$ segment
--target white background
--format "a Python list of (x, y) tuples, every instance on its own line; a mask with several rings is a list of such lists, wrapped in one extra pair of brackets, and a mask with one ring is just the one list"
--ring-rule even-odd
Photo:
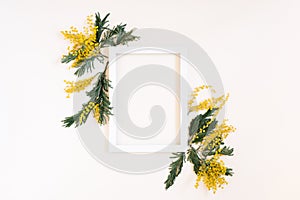
[[(145, 200), (160, 199), (197, 199), (264, 200), (299, 199), (299, 170), (300, 166), (299, 155), (299, 104), (300, 100), (299, 89), (300, 12), (300, 2), (296, 0), (187, 0), (183, 1), (165, 0), (140, 1), (142, 0), (110, 1), (43, 0), (9, 1), (0, 0), (1, 73), (0, 84), (1, 89), (0, 110), (1, 133), (0, 148), (1, 156), (0, 199), (29, 200), (52, 200), (141, 199)], [(235, 157), (230, 159), (229, 163), (235, 170), (235, 176), (229, 180), (229, 186), (214, 195), (201, 188), (196, 191), (193, 187), (195, 178), (186, 166), (173, 187), (165, 192), (163, 182), (167, 174), (167, 170), (147, 175), (131, 175), (119, 173), (102, 166), (91, 157), (81, 145), (75, 130), (62, 128), (60, 120), (72, 112), (72, 101), (65, 99), (63, 80), (74, 78), (66, 66), (59, 63), (60, 55), (64, 53), (66, 45), (59, 32), (72, 26), (81, 26), (85, 17), (96, 11), (103, 13), (111, 12), (111, 23), (115, 24), (123, 21), (138, 28), (152, 27), (168, 29), (179, 32), (191, 38), (202, 46), (215, 63), (221, 75), (226, 89), (232, 95), (228, 104), (227, 115), (231, 122), (237, 126), (238, 132), (229, 138), (229, 143), (235, 147)]]

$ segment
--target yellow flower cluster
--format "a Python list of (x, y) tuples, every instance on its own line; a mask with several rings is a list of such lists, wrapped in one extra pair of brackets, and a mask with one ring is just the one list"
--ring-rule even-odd
[(225, 96), (223, 95), (217, 98), (214, 98), (214, 97), (206, 99), (202, 101), (196, 106), (193, 106), (189, 109), (192, 111), (196, 111), (212, 109), (218, 107), (217, 104), (224, 101), (225, 100)]
[[(211, 89), (212, 92), (215, 93), (215, 90), (210, 86), (204, 85), (195, 88), (191, 96), (193, 97), (189, 100), (188, 104), (190, 111), (196, 111), (206, 110), (210, 109), (217, 108), (221, 107), (222, 103), (224, 105), (228, 99), (229, 96), (222, 95), (222, 96), (216, 98), (214, 97), (209, 98), (202, 101), (197, 105), (193, 106), (193, 104), (195, 101), (200, 91), (204, 89)], [(219, 104), (221, 105), (218, 105)]]
[(98, 121), (100, 116), (100, 111), (99, 104), (96, 104), (94, 107), (93, 112), (94, 110), (94, 117), (98, 123)]
[(217, 106), (218, 110), (214, 113), (212, 120), (216, 118), (216, 117), (222, 109), (227, 101), (228, 101), (229, 97), (229, 94), (225, 95), (227, 96), (220, 96), (223, 98), (219, 101), (220, 105)]
[(200, 166), (195, 185), (195, 188), (198, 188), (199, 184), (199, 182), (203, 181), (204, 185), (209, 189), (207, 190), (213, 190), (214, 194), (218, 188), (223, 188), (223, 185), (228, 183), (225, 179), (226, 168), (223, 161), (219, 159), (220, 155), (216, 155), (211, 158), (207, 160)]
[(70, 54), (77, 57), (76, 58), (71, 66), (71, 67), (75, 67), (89, 56), (92, 56), (95, 49), (99, 44), (96, 40), (97, 26), (94, 25), (93, 19), (93, 15), (87, 17), (87, 27), (83, 27), (84, 31), (82, 32), (78, 31), (78, 29), (72, 26), (69, 31), (61, 31), (61, 32), (66, 40), (69, 40), (72, 45), (72, 47), (68, 47), (69, 54)]
[[(210, 109), (214, 108), (218, 108), (218, 110), (216, 110), (211, 118), (203, 127), (199, 129), (199, 133), (205, 132), (205, 130), (214, 120), (219, 113), (222, 108), (223, 108), (225, 104), (228, 101), (229, 95), (228, 93), (226, 96), (223, 95), (217, 98), (215, 98), (207, 99), (199, 103), (199, 106), (203, 105), (200, 110)], [(198, 111), (198, 108), (194, 106), (195, 107), (190, 107), (190, 110), (193, 111)], [(191, 141), (198, 137), (198, 136), (199, 135), (195, 134), (193, 139)], [(204, 109), (205, 105), (207, 107)], [(220, 105), (217, 105), (218, 104)]]
[(201, 148), (202, 150), (207, 149), (212, 149), (220, 145), (223, 140), (231, 133), (236, 131), (235, 127), (234, 127), (231, 125), (227, 125), (227, 120), (223, 120), (223, 122), (219, 125), (217, 125), (212, 133), (204, 137), (203, 139)]
[(90, 85), (95, 76), (93, 76), (91, 77), (86, 79), (80, 80), (76, 82), (64, 80), (64, 81), (66, 84), (66, 85), (65, 89), (64, 89), (67, 94), (67, 98), (70, 98), (70, 94), (74, 93), (75, 92), (79, 92), (83, 90), (88, 86)]
[(196, 99), (199, 94), (200, 91), (202, 90), (211, 88), (213, 92), (214, 92), (214, 91), (211, 86), (204, 85), (200, 85), (202, 86), (199, 86), (195, 88), (194, 89), (191, 96), (193, 97), (189, 100), (188, 105), (188, 107), (191, 108), (192, 106), (192, 105)]
[(81, 125), (83, 121), (85, 121), (90, 112), (95, 106), (96, 104), (93, 102), (89, 102), (84, 108), (82, 113), (80, 114), (79, 119), (79, 124)]

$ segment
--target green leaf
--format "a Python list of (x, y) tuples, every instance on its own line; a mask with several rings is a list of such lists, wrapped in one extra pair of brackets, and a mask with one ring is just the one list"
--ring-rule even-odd
[(208, 127), (203, 129), (203, 126), (207, 124), (209, 121), (210, 123), (210, 119), (204, 119), (206, 120), (202, 120), (199, 124), (199, 128), (202, 128), (204, 131), (200, 133), (201, 132), (196, 132), (194, 140), (193, 139), (192, 143), (199, 143), (203, 141), (204, 137), (210, 134), (211, 134), (212, 131), (215, 127), (217, 123), (217, 121), (215, 120), (208, 125)]
[(234, 148), (229, 148), (231, 147), (224, 146), (221, 150), (220, 154), (229, 156), (233, 156), (233, 154)]
[(77, 69), (74, 74), (78, 77), (79, 77), (85, 74), (86, 73), (90, 72), (91, 74), (92, 70), (96, 67), (94, 67), (94, 63), (93, 63), (95, 59), (95, 57), (91, 57), (87, 59), (82, 61), (83, 62), (80, 62), (78, 66), (76, 66)]
[(100, 115), (98, 121), (101, 125), (105, 124), (108, 122), (110, 114), (111, 115), (113, 114), (111, 113), (112, 107), (110, 107), (111, 102), (110, 104), (108, 93), (108, 88), (112, 88), (112, 87), (110, 83), (111, 81), (107, 78), (105, 73), (108, 68), (109, 63), (107, 61), (105, 68), (103, 72), (101, 72), (94, 86), (91, 91), (85, 93), (89, 96), (91, 100), (92, 101), (99, 105)]
[(203, 114), (203, 118), (211, 117), (214, 113), (214, 112), (218, 110), (218, 108), (212, 108), (214, 109), (209, 109), (206, 111), (207, 112)]
[(95, 26), (99, 27), (97, 29), (96, 38), (96, 42), (99, 42), (102, 34), (107, 28), (108, 30), (108, 22), (110, 22), (106, 19), (109, 17), (110, 13), (109, 13), (102, 19), (101, 20), (100, 14), (99, 12), (95, 14), (96, 19), (95, 22)]
[[(233, 154), (234, 148), (229, 148), (231, 147), (224, 146), (221, 150), (221, 151), (217, 153), (223, 155), (228, 156), (233, 156)], [(208, 153), (208, 156), (213, 155), (215, 155), (216, 151), (216, 150), (220, 149), (218, 147), (217, 149)]]
[(128, 44), (128, 42), (134, 41), (139, 39), (139, 37), (137, 36), (132, 35), (133, 31), (134, 31), (133, 29), (127, 32), (125, 30), (126, 24), (121, 24), (116, 26), (111, 29), (107, 30), (103, 33), (103, 37), (100, 42), (101, 46), (102, 47), (115, 46), (120, 45), (124, 45)]
[(191, 120), (189, 128), (189, 135), (191, 136), (195, 134), (195, 133), (199, 131), (199, 123), (202, 119), (202, 115), (201, 114), (197, 115), (194, 119)]
[(199, 169), (201, 165), (202, 160), (200, 159), (196, 150), (197, 149), (195, 149), (192, 147), (188, 150), (187, 155), (188, 153), (187, 161), (188, 161), (193, 164), (193, 168), (196, 175), (198, 174), (199, 170)]
[(75, 59), (76, 59), (77, 55), (71, 54), (67, 54), (69, 55), (64, 55), (61, 60), (61, 63), (68, 63)]
[(62, 122), (64, 127), (70, 127), (75, 123), (75, 119), (78, 117), (76, 115), (72, 115), (74, 116), (67, 117), (63, 120), (60, 122)]
[[(203, 127), (208, 124), (211, 120), (211, 117), (213, 114), (217, 109), (215, 108), (213, 109), (208, 109), (203, 115), (201, 114), (197, 115), (191, 122), (189, 128), (190, 141), (191, 139), (192, 141), (192, 143), (197, 143), (202, 142), (203, 138), (212, 132), (212, 131), (215, 127), (218, 121), (214, 120), (210, 123), (208, 127), (204, 128)], [(200, 128), (204, 130), (204, 131), (200, 133)]]
[(173, 153), (174, 156), (170, 158), (177, 159), (171, 163), (169, 167), (169, 174), (166, 181), (164, 182), (165, 184), (165, 189), (167, 189), (174, 184), (174, 182), (176, 178), (180, 173), (182, 169), (183, 165), (183, 164), (185, 161), (185, 153), (183, 152), (179, 152), (181, 153)]
[(63, 120), (62, 120), (64, 128), (65, 127), (69, 127), (73, 125), (74, 123), (76, 128), (77, 127), (80, 125), (81, 125), (86, 122), (87, 119), (91, 111), (90, 109), (89, 112), (84, 115), (86, 116), (82, 121), (81, 123), (80, 121), (80, 117), (83, 112), (88, 105), (90, 101), (87, 103), (82, 105), (82, 109), (74, 115), (73, 116), (67, 117)]
[(98, 97), (99, 96), (102, 85), (101, 77), (102, 73), (101, 72), (97, 79), (96, 84), (95, 82), (93, 89), (87, 92), (86, 91), (86, 95), (90, 97), (91, 101), (96, 101), (96, 100)]
[(225, 175), (228, 176), (233, 176), (233, 174), (234, 174), (232, 169), (230, 168), (226, 168), (226, 172)]

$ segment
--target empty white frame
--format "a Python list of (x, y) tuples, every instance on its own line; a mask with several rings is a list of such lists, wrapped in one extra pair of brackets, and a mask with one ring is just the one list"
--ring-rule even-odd
[[(115, 116), (112, 116), (109, 123), (109, 150), (113, 152), (128, 152), (139, 153), (156, 152), (160, 151), (165, 152), (170, 152), (185, 151), (187, 144), (187, 98), (188, 94), (183, 90), (182, 83), (182, 75), (179, 81), (175, 76), (173, 82), (178, 88), (176, 93), (180, 99), (178, 99), (165, 88), (158, 84), (154, 83), (137, 88), (128, 103), (129, 104), (128, 111), (132, 122), (138, 126), (143, 127), (152, 122), (148, 118), (151, 107), (158, 104), (164, 109), (166, 116), (166, 122), (158, 134), (154, 134), (153, 136), (146, 139), (142, 139), (132, 136), (119, 128), (114, 119)], [(113, 97), (115, 87), (124, 76), (138, 67), (148, 65), (159, 65), (168, 67), (181, 75), (185, 74), (187, 68), (185, 65), (186, 62), (182, 62), (181, 52), (171, 52), (162, 49), (146, 48), (130, 51), (126, 48), (122, 47), (114, 47), (109, 49), (109, 58), (110, 62), (109, 71), (109, 76), (113, 88), (108, 91), (111, 100)], [(114, 103), (113, 107), (119, 106)], [(122, 96), (118, 96), (115, 98), (122, 98)]]

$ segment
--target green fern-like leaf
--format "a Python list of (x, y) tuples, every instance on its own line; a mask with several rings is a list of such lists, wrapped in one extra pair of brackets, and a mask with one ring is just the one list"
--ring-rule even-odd
[(197, 150), (192, 147), (188, 150), (187, 155), (188, 153), (187, 161), (188, 161), (193, 164), (193, 169), (196, 175), (198, 174), (200, 166), (201, 166), (201, 163), (202, 161), (198, 155)]
[(174, 184), (174, 182), (176, 178), (181, 172), (183, 165), (183, 164), (185, 161), (185, 153), (183, 152), (179, 152), (181, 153), (173, 153), (174, 156), (170, 158), (177, 159), (170, 164), (169, 169), (169, 174), (166, 181), (165, 182), (165, 188), (167, 189)]

